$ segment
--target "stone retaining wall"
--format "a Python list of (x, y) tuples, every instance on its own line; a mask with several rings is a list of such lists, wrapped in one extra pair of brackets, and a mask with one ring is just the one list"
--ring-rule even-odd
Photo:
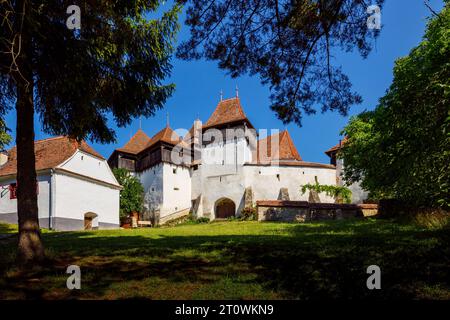
[(321, 220), (344, 219), (354, 217), (364, 217), (377, 215), (378, 207), (376, 204), (345, 204), (323, 203), (312, 203), (305, 201), (292, 201), (274, 200), (272, 201), (257, 201), (257, 207), (258, 221), (275, 221), (298, 222), (303, 222)]

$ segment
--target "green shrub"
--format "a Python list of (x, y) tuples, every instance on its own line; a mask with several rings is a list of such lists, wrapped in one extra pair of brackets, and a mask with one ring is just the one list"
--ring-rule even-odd
[(418, 226), (429, 229), (442, 229), (450, 227), (450, 213), (442, 209), (421, 208), (413, 210), (410, 214), (400, 216), (397, 220), (404, 223), (411, 223)]
[(118, 182), (123, 188), (120, 192), (120, 218), (126, 218), (131, 212), (142, 212), (143, 208), (144, 193), (144, 189), (138, 178), (131, 175), (129, 171), (123, 168), (116, 168), (112, 170)]

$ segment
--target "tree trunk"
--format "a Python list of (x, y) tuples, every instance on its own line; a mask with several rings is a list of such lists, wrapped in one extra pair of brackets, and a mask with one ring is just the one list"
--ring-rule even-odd
[[(17, 14), (16, 25), (16, 30), (21, 36), (21, 40), (20, 52), (17, 61), (18, 72), (15, 72), (14, 77), (17, 87), (17, 100), (16, 105), (17, 119), (16, 134), (17, 156), (17, 205), (19, 232), (18, 251), (17, 259), (20, 264), (25, 265), (29, 265), (40, 262), (44, 259), (44, 250), (41, 239), (38, 217), (37, 193), (34, 145), (34, 112), (32, 58), (33, 49), (32, 46), (32, 39), (28, 32), (30, 31), (29, 19), (29, 15), (31, 11), (30, 2), (26, 0), (16, 2), (16, 13), (23, 13)], [(22, 16), (24, 20), (21, 25)]]

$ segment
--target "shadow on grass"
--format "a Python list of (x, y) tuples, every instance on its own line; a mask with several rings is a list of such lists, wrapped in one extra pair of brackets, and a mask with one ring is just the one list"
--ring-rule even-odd
[[(327, 298), (380, 299), (403, 298), (450, 298), (450, 236), (448, 230), (426, 231), (385, 222), (372, 222), (333, 222), (314, 225), (289, 225), (283, 234), (203, 235), (164, 235), (164, 231), (160, 231), (152, 237), (136, 234), (116, 236), (80, 232), (48, 234), (44, 236), (53, 264), (44, 268), (24, 274), (15, 272), (9, 260), (1, 262), (0, 298), (55, 299), (86, 298), (158, 298), (181, 299), (193, 298), (216, 299), (259, 298), (319, 299)], [(65, 288), (66, 267), (71, 264), (81, 265), (83, 291), (70, 291)], [(380, 266), (382, 273), (382, 290), (368, 290), (366, 286), (366, 268), (373, 264)]]

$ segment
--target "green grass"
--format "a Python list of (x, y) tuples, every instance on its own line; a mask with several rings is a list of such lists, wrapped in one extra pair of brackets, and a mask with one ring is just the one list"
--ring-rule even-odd
[[(136, 298), (159, 299), (310, 299), (329, 298), (380, 299), (404, 298), (409, 299), (450, 299), (450, 233), (448, 229), (428, 230), (416, 226), (397, 224), (391, 221), (370, 219), (360, 220), (349, 220), (304, 224), (241, 222), (237, 221), (150, 229), (80, 232), (56, 232), (44, 233), (43, 237), (50, 261), (46, 267), (24, 273), (14, 268), (15, 238), (0, 239), (0, 299), (117, 299)], [(66, 287), (66, 267), (72, 264), (80, 265), (82, 273), (82, 289), (70, 291)], [(366, 286), (366, 267), (373, 264), (380, 266), (382, 273), (382, 290), (368, 290)], [(0, 225), (0, 233), (14, 232), (11, 226)]]

